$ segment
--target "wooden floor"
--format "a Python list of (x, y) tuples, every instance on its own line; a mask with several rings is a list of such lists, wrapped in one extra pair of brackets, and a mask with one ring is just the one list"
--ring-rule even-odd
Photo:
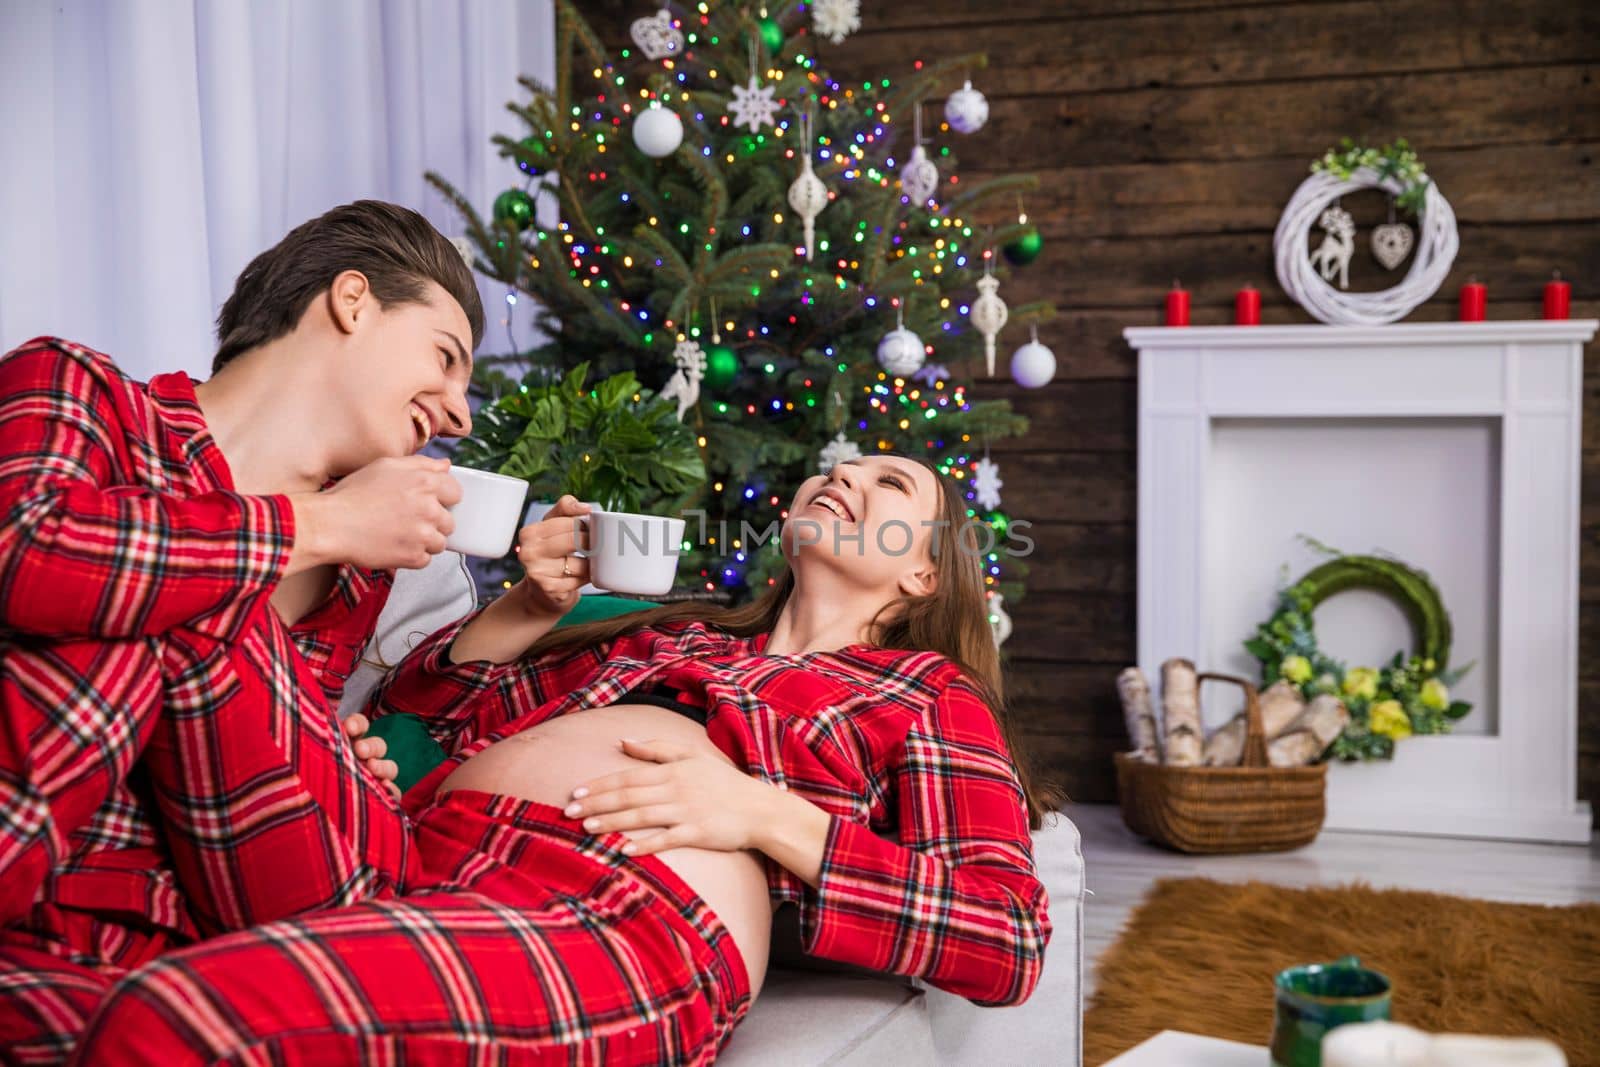
[(1164, 877), (1206, 877), (1222, 881), (1260, 880), (1287, 886), (1333, 885), (1359, 880), (1378, 888), (1406, 888), (1513, 902), (1560, 904), (1600, 901), (1600, 838), (1585, 847), (1414, 836), (1324, 831), (1310, 847), (1290, 853), (1204, 857), (1188, 856), (1150, 847), (1125, 829), (1116, 806), (1076, 805), (1065, 810), (1082, 835), (1087, 887), (1093, 893), (1085, 902), (1085, 997), (1093, 992), (1099, 956), (1116, 938), (1124, 922), (1153, 882)]

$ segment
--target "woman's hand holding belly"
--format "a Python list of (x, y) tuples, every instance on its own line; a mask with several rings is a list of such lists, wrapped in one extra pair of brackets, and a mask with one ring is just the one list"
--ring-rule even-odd
[[(543, 723), (493, 745), (464, 762), (441, 783), (438, 793), (464, 788), (558, 806), (596, 835), (617, 829), (631, 839), (626, 849), (655, 854), (704, 899), (728, 928), (746, 963), (753, 996), (759, 989), (766, 969), (772, 912), (763, 859), (751, 849), (749, 820), (761, 807), (750, 800), (757, 791), (778, 792), (771, 785), (746, 775), (710, 742), (703, 727), (687, 717), (653, 705), (625, 704), (578, 711)], [(623, 738), (651, 739), (646, 743), (620, 744)], [(669, 752), (668, 762), (655, 762)]]

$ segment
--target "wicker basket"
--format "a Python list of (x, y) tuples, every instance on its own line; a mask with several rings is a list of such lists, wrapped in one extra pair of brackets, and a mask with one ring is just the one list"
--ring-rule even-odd
[(1248, 730), (1241, 767), (1171, 766), (1144, 762), (1122, 752), (1115, 755), (1119, 799), (1124, 822), (1131, 831), (1169, 848), (1188, 853), (1241, 853), (1291, 850), (1308, 844), (1317, 837), (1325, 816), (1326, 763), (1307, 767), (1269, 767), (1256, 687), (1243, 677), (1201, 672), (1197, 681), (1216, 680), (1237, 684), (1245, 690)]

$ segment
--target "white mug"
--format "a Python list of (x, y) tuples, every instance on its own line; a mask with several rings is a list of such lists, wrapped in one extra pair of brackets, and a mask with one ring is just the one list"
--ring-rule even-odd
[(490, 558), (500, 558), (509, 551), (515, 537), (529, 485), (524, 479), (453, 465), (449, 471), (463, 491), (460, 501), (449, 509), (455, 520), (455, 529), (446, 542), (446, 548), (468, 555)]
[(684, 519), (596, 510), (578, 519), (588, 530), (587, 554), (592, 584), (603, 590), (649, 596), (666, 594), (671, 588), (676, 572), (685, 526)]

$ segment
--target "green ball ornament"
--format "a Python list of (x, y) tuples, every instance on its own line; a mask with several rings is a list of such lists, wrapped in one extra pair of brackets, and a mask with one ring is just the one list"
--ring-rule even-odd
[(731, 385), (737, 376), (740, 367), (738, 358), (731, 347), (720, 344), (712, 344), (705, 347), (706, 363), (703, 379), (708, 388), (721, 391)]
[(519, 141), (519, 146), (525, 150), (527, 154), (533, 157), (537, 162), (518, 161), (518, 166), (523, 172), (536, 176), (548, 169), (549, 147), (544, 138), (536, 135), (531, 135)]
[(1006, 260), (1014, 266), (1030, 265), (1041, 254), (1043, 245), (1042, 237), (1036, 228), (1031, 228), (1017, 239), (1002, 246), (1002, 252)]
[(522, 189), (513, 188), (505, 191), (496, 198), (492, 206), (493, 217), (498, 221), (511, 224), (519, 231), (526, 229), (533, 222), (535, 207), (533, 199)]
[(763, 17), (758, 20), (758, 25), (761, 38), (769, 55), (776, 56), (781, 52), (784, 42), (784, 33), (777, 20), (770, 17)]

